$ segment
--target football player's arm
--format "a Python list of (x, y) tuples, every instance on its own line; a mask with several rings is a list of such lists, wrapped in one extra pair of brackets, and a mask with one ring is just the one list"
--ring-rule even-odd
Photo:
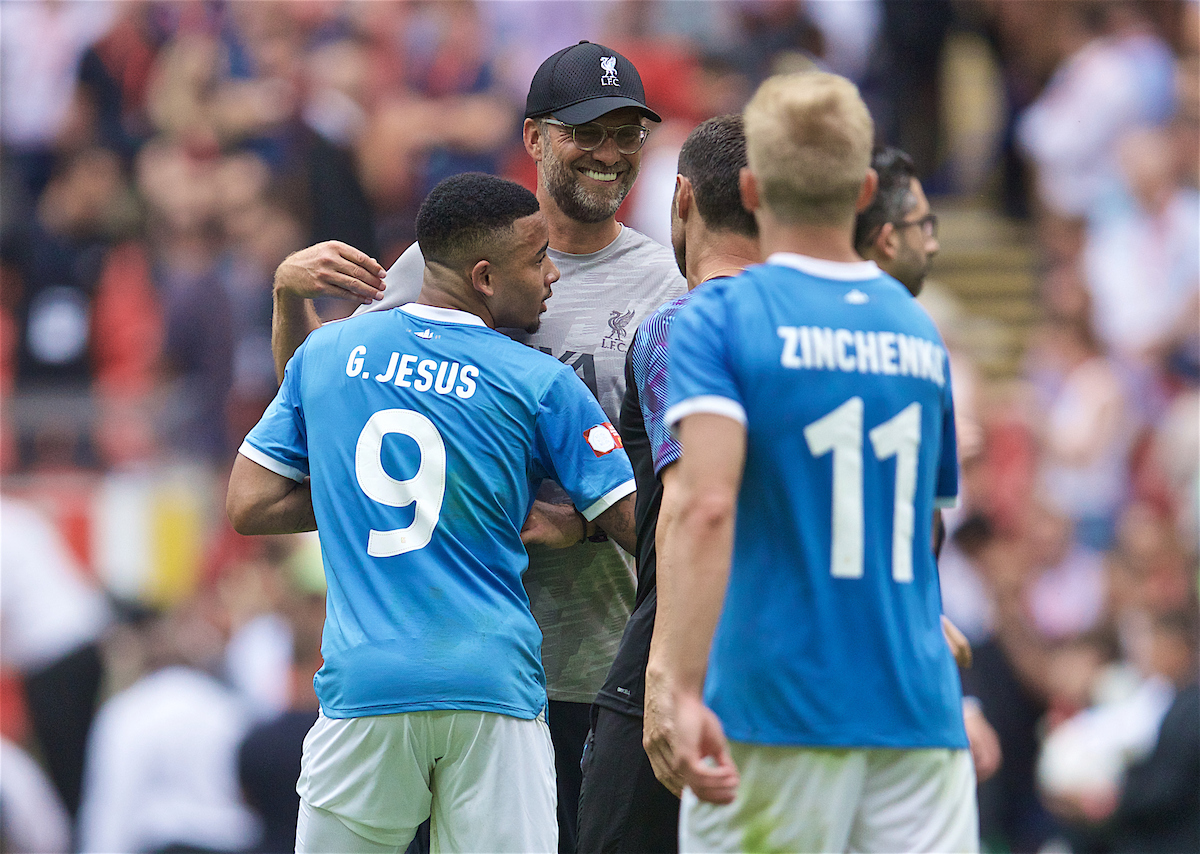
[(538, 545), (558, 549), (577, 545), (585, 540), (588, 524), (574, 506), (569, 504), (557, 504), (536, 499), (520, 532), (521, 541), (527, 546)]
[(598, 528), (630, 554), (634, 554), (636, 550), (636, 531), (634, 511), (636, 500), (636, 492), (631, 492), (598, 515), (594, 521), (588, 525), (587, 536), (594, 535), (593, 525)]
[[(739, 779), (719, 719), (703, 704), (702, 693), (710, 648), (727, 587), (733, 543), (736, 503), (745, 459), (746, 433), (744, 425), (723, 415), (697, 413), (685, 417), (677, 427), (683, 454), (665, 483), (658, 535), (657, 614), (647, 671), (647, 731), (667, 734), (647, 745), (657, 775), (669, 786), (688, 785), (702, 801), (730, 803), (735, 796)], [(652, 708), (651, 697), (667, 699)]]
[(281, 534), (317, 530), (309, 483), (301, 483), (273, 472), (239, 453), (235, 458), (228, 487), (226, 508), (229, 519), (238, 533), (247, 535), (260, 534)]
[(680, 499), (677, 463), (670, 463), (658, 473), (663, 487), (659, 513), (656, 524), (656, 590), (657, 594), (656, 617), (649, 658), (644, 693), (643, 744), (655, 774), (661, 783), (677, 797), (681, 796), (684, 783), (682, 776), (677, 769), (674, 749), (676, 737), (674, 724), (672, 688), (662, 665), (663, 635), (670, 630), (673, 620), (663, 615), (674, 603), (669, 588), (675, 581), (676, 570), (670, 558), (669, 541), (672, 527), (678, 520)]
[(565, 548), (577, 545), (602, 531), (629, 553), (634, 553), (636, 542), (634, 511), (636, 496), (636, 491), (618, 501), (590, 522), (572, 505), (552, 503), (536, 500), (521, 530), (521, 541), (528, 546), (535, 544), (555, 548)]
[(963, 704), (964, 727), (968, 736), (969, 748), (975, 768), (977, 780), (980, 784), (993, 776), (1002, 764), (1002, 751), (998, 735), (985, 717), (979, 699), (972, 697), (964, 697)]
[(944, 638), (958, 666), (963, 669), (971, 668), (973, 661), (973, 652), (970, 642), (962, 631), (947, 617), (943, 614), (941, 618), (941, 626)]
[(311, 300), (316, 297), (327, 296), (353, 300), (360, 304), (368, 304), (382, 297), (385, 270), (375, 259), (341, 241), (326, 241), (288, 255), (276, 270), (273, 284), (272, 351), (277, 377), (281, 382), (288, 360), (310, 332), (322, 324)]

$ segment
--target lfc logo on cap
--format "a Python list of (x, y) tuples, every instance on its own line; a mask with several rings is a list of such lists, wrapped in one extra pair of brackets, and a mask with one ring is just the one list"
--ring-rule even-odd
[(620, 83), (617, 77), (616, 70), (617, 57), (613, 56), (604, 56), (600, 58), (600, 63), (604, 73), (602, 74), (601, 81), (602, 85), (613, 86), (619, 86)]

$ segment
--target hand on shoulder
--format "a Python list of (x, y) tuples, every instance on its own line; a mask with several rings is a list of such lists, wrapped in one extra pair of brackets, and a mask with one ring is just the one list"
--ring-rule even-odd
[(349, 299), (361, 304), (369, 304), (383, 297), (385, 269), (373, 258), (345, 243), (331, 239), (290, 254), (277, 268), (274, 279), (274, 291), (276, 298), (285, 297), (310, 299), (321, 296)]

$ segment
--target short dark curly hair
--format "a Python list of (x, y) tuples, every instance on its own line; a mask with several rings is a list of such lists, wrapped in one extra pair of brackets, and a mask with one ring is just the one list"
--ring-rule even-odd
[(888, 146), (876, 148), (873, 153), (871, 165), (878, 175), (878, 188), (872, 202), (856, 217), (854, 235), (854, 247), (863, 257), (885, 223), (901, 221), (918, 203), (912, 191), (912, 180), (917, 177), (914, 164), (910, 156), (898, 148)]
[(743, 120), (740, 115), (724, 115), (708, 119), (699, 125), (689, 134), (680, 152), (677, 171), (692, 183), (697, 207), (706, 225), (710, 228), (729, 231), (751, 237), (758, 237), (757, 223), (753, 215), (743, 207), (739, 187), (739, 171), (747, 165), (746, 143)]
[(515, 221), (538, 212), (540, 208), (536, 196), (526, 188), (514, 182), (478, 172), (456, 174), (441, 181), (431, 190), (421, 205), (416, 220), (417, 242), (426, 261), (457, 269), (481, 259), (493, 244), (499, 231), (510, 231)]

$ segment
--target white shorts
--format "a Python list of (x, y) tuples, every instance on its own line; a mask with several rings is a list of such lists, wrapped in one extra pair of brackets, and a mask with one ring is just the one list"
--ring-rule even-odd
[(680, 822), (680, 850), (684, 852), (973, 852), (980, 851), (974, 770), (969, 751), (944, 749), (827, 749), (776, 747), (731, 743), (729, 749), (742, 777), (735, 802), (723, 806), (700, 802), (689, 789), (683, 793)]
[(333, 720), (321, 715), (305, 739), (297, 791), (301, 797), (296, 852), (403, 852), (421, 823), (431, 816), (431, 852), (557, 852), (556, 784), (552, 744), (544, 713), (532, 721), (487, 712), (440, 710)]

